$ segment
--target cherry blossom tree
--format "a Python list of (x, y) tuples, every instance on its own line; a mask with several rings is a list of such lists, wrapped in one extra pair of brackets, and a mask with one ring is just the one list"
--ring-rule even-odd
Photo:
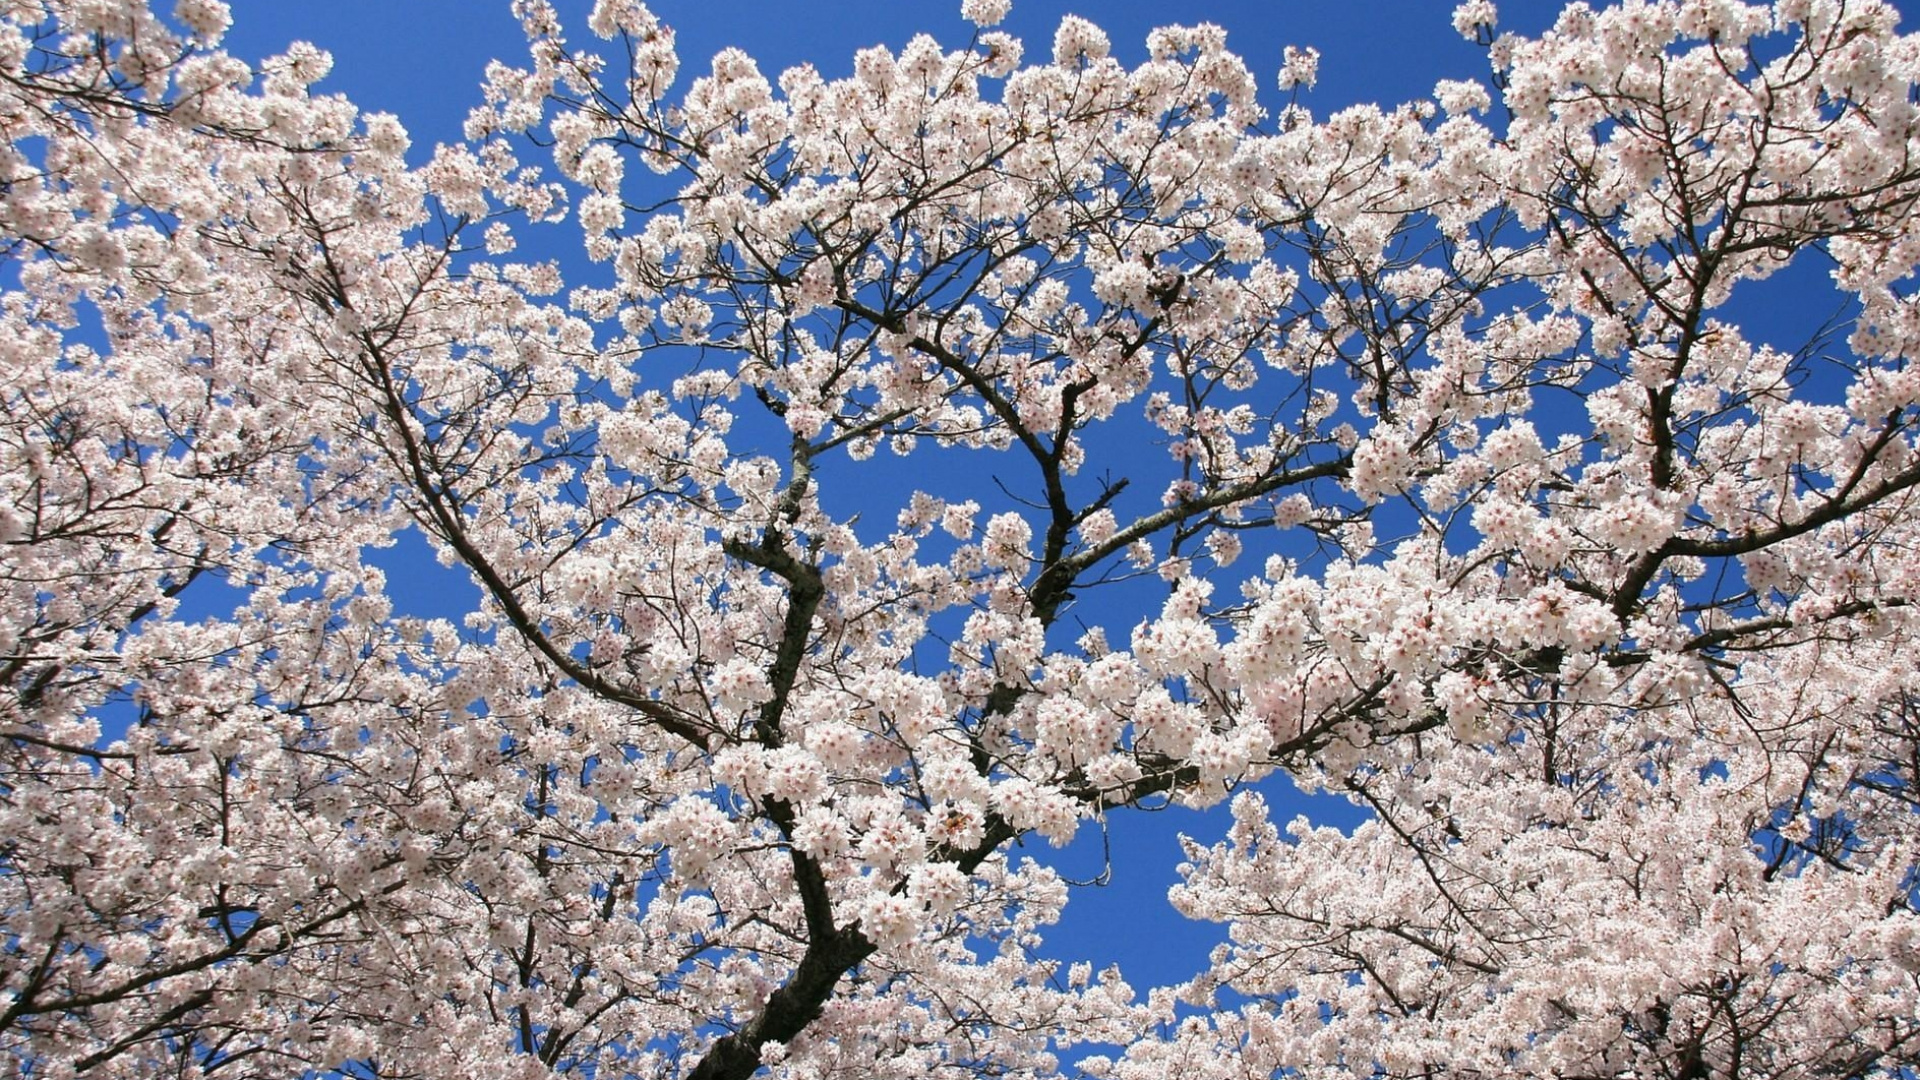
[[(1487, 47), (1491, 74), (1398, 107), (1262, 110), (1256, 76), (1212, 25), (1156, 30), (1135, 67), (1078, 17), (1034, 48), (1000, 29), (1008, 0), (965, 0), (966, 41), (864, 49), (841, 81), (723, 51), (681, 91), (673, 31), (634, 0), (599, 0), (585, 16), (515, 0), (528, 55), (493, 64), (460, 146), (414, 147), (400, 121), (314, 90), (331, 59), (307, 44), (253, 66), (220, 49), (230, 16), (219, 0), (17, 0), (0, 6), (0, 683), (0, 1056), (16, 1076), (1142, 1077), (1900, 1077), (1920, 1063), (1919, 479), (1920, 46), (1876, 0), (1675, 0), (1567, 10), (1537, 37), (1504, 30), (1488, 0), (1459, 7), (1452, 26)], [(1046, 849), (1156, 806), (1232, 802), (1227, 835), (1190, 840), (1176, 905), (1230, 933), (1187, 984), (1146, 990), (1038, 952), (1069, 891)], [(465, 621), (395, 608), (382, 553), (411, 535), (481, 594)], [(1269, 819), (1267, 798), (1289, 781), (1367, 810), (1353, 830)], [(579, 226), (585, 259), (517, 257), (564, 222)], [(1744, 317), (1790, 281), (1791, 338)], [(1287, 52), (1282, 91), (1312, 84), (1318, 53)]]

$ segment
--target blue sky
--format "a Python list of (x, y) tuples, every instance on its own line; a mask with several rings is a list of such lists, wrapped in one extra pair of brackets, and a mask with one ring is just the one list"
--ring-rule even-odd
[[(1123, 62), (1143, 58), (1146, 32), (1164, 22), (1213, 22), (1228, 28), (1230, 43), (1259, 75), (1270, 107), (1282, 101), (1274, 79), (1285, 45), (1312, 45), (1322, 52), (1320, 83), (1301, 100), (1318, 115), (1364, 100), (1389, 105), (1427, 94), (1436, 79), (1485, 76), (1484, 55), (1452, 32), (1447, 0), (1269, 0), (1193, 0), (1178, 6), (1129, 0), (1017, 0), (1007, 28), (1027, 39), (1029, 57), (1044, 56), (1060, 17), (1070, 12), (1088, 17), (1108, 31)], [(292, 40), (310, 40), (334, 53), (334, 73), (316, 89), (344, 93), (364, 109), (395, 112), (413, 133), (415, 160), (423, 160), (436, 142), (456, 141), (489, 59), (523, 62), (523, 44), (506, 0), (331, 0), (316, 4), (283, 0), (232, 0), (236, 23), (226, 47), (250, 62), (280, 51)], [(1114, 815), (1112, 881), (1106, 888), (1076, 890), (1065, 924), (1051, 935), (1051, 950), (1062, 957), (1119, 963), (1137, 988), (1182, 979), (1200, 969), (1221, 928), (1187, 923), (1165, 904), (1179, 858), (1175, 836), (1185, 830), (1208, 842), (1224, 831), (1224, 816), (1174, 811)], [(897, 48), (921, 31), (952, 45), (965, 40), (971, 27), (958, 16), (958, 1), (839, 0), (835, 3), (661, 0), (652, 9), (676, 29), (683, 62), (681, 86), (705, 70), (707, 58), (726, 45), (746, 48), (769, 75), (806, 60), (831, 77), (848, 72), (854, 51), (879, 42)], [(397, 602), (430, 606), (470, 594), (461, 581), (450, 586), (416, 540), (397, 549), (419, 572), (393, 575)], [(1092, 878), (1103, 868), (1100, 830), (1091, 826), (1065, 855), (1035, 841), (1023, 852), (1058, 864), (1070, 878)], [(1510, 21), (1532, 30), (1549, 20), (1558, 5), (1535, 0), (1509, 0), (1501, 6)], [(561, 2), (584, 45), (586, 0)], [(1284, 802), (1282, 781), (1267, 785), (1270, 800)], [(579, 250), (570, 231), (556, 250)], [(1353, 820), (1343, 806), (1335, 816)]]

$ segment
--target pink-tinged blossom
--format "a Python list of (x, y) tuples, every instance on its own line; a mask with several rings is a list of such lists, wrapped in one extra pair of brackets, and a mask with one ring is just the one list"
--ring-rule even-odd
[(1297, 88), (1311, 88), (1317, 80), (1320, 53), (1317, 48), (1289, 46), (1285, 46), (1282, 66), (1278, 78), (1279, 88), (1283, 90), (1293, 90)]
[(996, 25), (1005, 19), (1011, 10), (1011, 0), (962, 0), (961, 9), (962, 17), (982, 28), (990, 27)]
[(989, 565), (1008, 570), (1023, 571), (1032, 557), (1029, 547), (1032, 535), (1031, 527), (1022, 515), (1015, 513), (995, 514), (990, 520), (985, 531), (983, 548)]
[(1053, 60), (1057, 66), (1072, 68), (1084, 63), (1097, 62), (1107, 57), (1111, 46), (1107, 34), (1092, 23), (1078, 16), (1068, 15), (1063, 18), (1055, 33), (1053, 44)]
[(1497, 21), (1497, 10), (1491, 0), (1469, 0), (1455, 7), (1452, 16), (1452, 24), (1457, 33), (1464, 37), (1471, 39), (1485, 28), (1493, 26)]
[(232, 24), (231, 12), (227, 4), (218, 0), (178, 0), (174, 9), (174, 16), (192, 31), (195, 37), (204, 45), (216, 45)]
[[(464, 137), (418, 154), (404, 124), (326, 89), (332, 56), (302, 43), (252, 65), (219, 49), (232, 16), (218, 0), (0, 4), (0, 373), (0, 964), (0, 1059), (33, 1076), (351, 1073), (699, 1077), (1155, 1076), (1903, 1076), (1920, 1042), (1915, 974), (1920, 431), (1915, 45), (1873, 0), (1668, 0), (1568, 7), (1543, 34), (1503, 33), (1483, 0), (1453, 16), (1493, 69), (1412, 100), (1262, 115), (1258, 80), (1215, 25), (1155, 29), (1136, 65), (1087, 19), (1067, 17), (1031, 65), (1002, 0), (964, 0), (959, 51), (925, 35), (769, 75), (743, 50), (722, 49), (679, 94), (674, 30), (635, 0), (512, 0), (528, 48), (487, 64)], [(1172, 905), (1224, 928), (1183, 985), (1135, 988), (1048, 940), (1072, 889), (1044, 860), (1090, 819), (1122, 846), (1143, 809), (1231, 801), (1231, 815), (1192, 820)], [(1354, 808), (1339, 826), (1269, 816), (1294, 786)], [(1750, 318), (1772, 289), (1835, 323)], [(1311, 85), (1318, 53), (1291, 49), (1282, 83)]]

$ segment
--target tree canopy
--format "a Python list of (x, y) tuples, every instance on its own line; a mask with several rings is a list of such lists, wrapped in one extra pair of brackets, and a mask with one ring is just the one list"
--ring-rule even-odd
[[(1451, 28), (1487, 48), (1488, 74), (1398, 106), (1262, 108), (1257, 77), (1214, 25), (1158, 29), (1133, 65), (1085, 18), (1031, 44), (999, 29), (1008, 0), (964, 0), (962, 40), (860, 50), (844, 80), (802, 65), (770, 77), (736, 49), (682, 80), (673, 30), (635, 0), (513, 0), (529, 48), (492, 64), (462, 141), (425, 150), (397, 119), (316, 89), (332, 61), (304, 43), (254, 66), (220, 48), (231, 17), (221, 0), (13, 0), (0, 10), (0, 1059), (15, 1077), (1050, 1077), (1908, 1077), (1920, 1059), (1920, 503), (1920, 209), (1920, 45), (1877, 0), (1667, 0), (1569, 8), (1542, 34), (1505, 30), (1489, 0), (1459, 6)], [(1069, 895), (1047, 846), (1171, 803), (1231, 806), (1227, 835), (1189, 840), (1175, 905), (1229, 933), (1186, 984), (1148, 988), (1038, 951)], [(411, 536), (479, 590), (463, 620), (395, 606), (383, 553)], [(1357, 828), (1270, 818), (1266, 793), (1287, 780), (1366, 810)], [(1286, 55), (1281, 90), (1313, 82), (1317, 53)]]

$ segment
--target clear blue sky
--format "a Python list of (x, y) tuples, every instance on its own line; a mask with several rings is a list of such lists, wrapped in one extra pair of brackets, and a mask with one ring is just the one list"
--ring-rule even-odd
[[(1281, 100), (1273, 80), (1286, 44), (1315, 46), (1322, 52), (1319, 84), (1302, 100), (1318, 115), (1364, 100), (1389, 105), (1426, 95), (1437, 78), (1485, 76), (1484, 55), (1452, 33), (1449, 0), (1194, 0), (1178, 5), (1131, 0), (1018, 0), (1006, 28), (1026, 38), (1029, 58), (1046, 56), (1058, 18), (1071, 11), (1106, 28), (1123, 62), (1142, 59), (1147, 31), (1168, 22), (1213, 22), (1228, 28), (1230, 44), (1259, 76), (1270, 107)], [(334, 73), (316, 89), (345, 93), (363, 109), (395, 112), (411, 131), (418, 161), (438, 142), (456, 140), (489, 58), (523, 63), (524, 46), (505, 0), (232, 0), (236, 24), (226, 47), (250, 62), (280, 51), (292, 40), (310, 40), (334, 53)], [(1199, 970), (1222, 928), (1188, 923), (1166, 906), (1165, 894), (1180, 858), (1174, 836), (1183, 830), (1211, 843), (1225, 828), (1224, 813), (1203, 816), (1177, 811), (1115, 815), (1113, 880), (1107, 888), (1076, 890), (1065, 924), (1050, 935), (1052, 953), (1102, 964), (1117, 960), (1136, 988), (1180, 980)], [(806, 60), (831, 77), (850, 71), (854, 51), (881, 42), (897, 49), (919, 31), (955, 45), (970, 33), (955, 0), (813, 0), (659, 0), (651, 8), (675, 28), (682, 57), (681, 88), (706, 68), (706, 60), (720, 48), (739, 45), (755, 56), (768, 76)], [(1090, 826), (1064, 857), (1039, 841), (1026, 850), (1044, 861), (1055, 860), (1070, 877), (1092, 877), (1102, 866), (1099, 830)], [(397, 601), (432, 604), (438, 572), (419, 543), (408, 543), (401, 557), (418, 560), (419, 573), (393, 576)], [(1537, 30), (1559, 7), (1544, 0), (1505, 0), (1502, 16), (1520, 28)], [(586, 0), (561, 0), (584, 45)], [(1321, 803), (1313, 813), (1352, 820), (1351, 811)], [(1281, 804), (1285, 782), (1267, 784), (1270, 799)], [(561, 249), (579, 250), (570, 232)]]

